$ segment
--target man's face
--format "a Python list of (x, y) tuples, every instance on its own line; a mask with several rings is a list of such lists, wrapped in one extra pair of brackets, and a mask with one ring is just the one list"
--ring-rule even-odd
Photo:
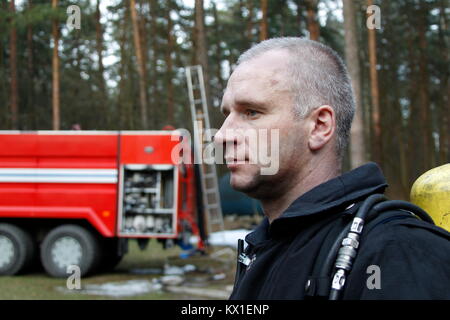
[[(293, 95), (290, 88), (287, 66), (289, 55), (286, 51), (271, 51), (243, 63), (236, 68), (229, 80), (223, 97), (221, 109), (226, 118), (221, 128), (215, 136), (215, 143), (225, 145), (224, 156), (228, 167), (231, 172), (230, 184), (234, 188), (256, 198), (278, 197), (280, 193), (285, 192), (298, 174), (307, 155), (306, 129), (303, 121), (295, 116), (293, 110)], [(269, 151), (275, 148), (278, 152), (278, 159), (273, 159), (273, 154), (267, 153), (274, 161), (278, 160), (278, 172), (271, 174), (261, 174), (261, 170), (268, 165), (261, 163), (261, 151), (251, 140), (250, 136), (241, 132), (253, 132), (261, 138), (260, 134), (265, 131), (269, 138), (278, 130), (279, 141), (275, 139), (269, 140), (267, 147)]]

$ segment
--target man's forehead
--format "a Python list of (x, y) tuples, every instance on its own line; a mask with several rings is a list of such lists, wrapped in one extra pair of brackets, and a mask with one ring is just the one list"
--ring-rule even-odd
[(283, 77), (287, 69), (290, 56), (289, 52), (286, 50), (277, 49), (266, 52), (244, 61), (239, 65), (235, 69), (230, 77), (230, 80), (237, 80), (237, 81), (246, 79), (246, 78), (255, 76), (255, 74), (272, 78)]
[(226, 108), (231, 104), (248, 101), (265, 101), (272, 94), (278, 91), (284, 91), (288, 90), (287, 64), (288, 52), (277, 50), (273, 50), (244, 62), (235, 69), (229, 79), (222, 101), (222, 108)]

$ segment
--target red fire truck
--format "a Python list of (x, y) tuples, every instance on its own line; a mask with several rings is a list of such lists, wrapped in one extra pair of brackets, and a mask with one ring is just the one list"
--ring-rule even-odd
[[(71, 265), (79, 266), (82, 275), (114, 267), (127, 251), (129, 239), (136, 238), (142, 247), (153, 237), (165, 245), (176, 242), (187, 246), (191, 235), (199, 235), (200, 220), (196, 212), (194, 185), (195, 177), (193, 165), (180, 161), (173, 148), (183, 141), (182, 135), (176, 131), (39, 131), (30, 132), (0, 131), (0, 274), (11, 275), (21, 272), (39, 259), (49, 275), (57, 277), (67, 277), (67, 268)], [(183, 151), (189, 150), (189, 146), (184, 146)], [(203, 246), (199, 236), (199, 247)]]

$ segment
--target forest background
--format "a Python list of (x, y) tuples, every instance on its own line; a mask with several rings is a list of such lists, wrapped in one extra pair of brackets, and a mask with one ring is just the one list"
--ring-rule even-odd
[[(261, 40), (282, 36), (302, 36), (325, 43), (337, 51), (346, 60), (357, 98), (357, 112), (351, 135), (351, 143), (345, 158), (345, 170), (369, 161), (380, 163), (390, 185), (389, 196), (407, 200), (412, 183), (425, 171), (450, 161), (449, 51), (448, 4), (446, 0), (211, 0), (125, 0), (72, 0), (0, 0), (0, 130), (69, 130), (79, 127), (84, 130), (159, 130), (168, 125), (178, 128), (192, 128), (185, 74), (185, 66), (200, 64), (204, 70), (212, 127), (219, 128), (223, 118), (218, 109), (227, 80), (240, 54)], [(75, 4), (80, 10), (80, 29), (71, 27), (67, 8)], [(379, 28), (368, 28), (367, 21), (379, 13)]]

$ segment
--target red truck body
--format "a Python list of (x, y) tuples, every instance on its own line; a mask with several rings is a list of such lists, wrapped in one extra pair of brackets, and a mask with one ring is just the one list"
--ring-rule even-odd
[[(105, 238), (142, 238), (179, 239), (182, 231), (188, 228), (192, 234), (198, 235), (198, 230), (195, 206), (194, 172), (192, 164), (179, 164), (178, 155), (173, 153), (173, 148), (183, 140), (177, 131), (42, 131), (28, 132), (2, 131), (0, 135), (0, 221), (16, 221), (33, 219), (37, 224), (40, 219), (48, 221), (54, 219), (86, 222), (95, 229), (99, 236)], [(159, 229), (154, 224), (160, 224)], [(186, 145), (184, 151), (189, 150)]]

